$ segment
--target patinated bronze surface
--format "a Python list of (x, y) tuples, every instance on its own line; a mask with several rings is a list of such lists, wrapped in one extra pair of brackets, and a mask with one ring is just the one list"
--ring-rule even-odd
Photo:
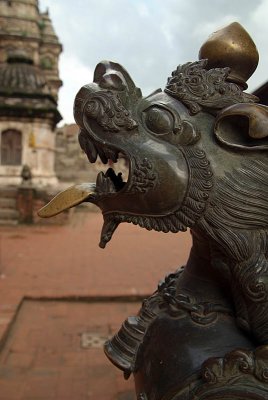
[(109, 158), (115, 162), (121, 153), (129, 162), (129, 177), (127, 183), (110, 168), (104, 173), (99, 174), (95, 185), (87, 184), (70, 189), (40, 211), (40, 215), (49, 216), (83, 201), (91, 201), (101, 208), (104, 218), (100, 246), (105, 247), (120, 222), (130, 222), (150, 230), (178, 232), (191, 228), (193, 244), (187, 265), (165, 279), (151, 297), (145, 300), (138, 315), (127, 319), (116, 336), (105, 344), (105, 352), (109, 359), (128, 376), (134, 374), (138, 399), (161, 400), (220, 400), (268, 399), (268, 245), (268, 159), (267, 107), (257, 104), (258, 98), (244, 92), (246, 81), (256, 68), (258, 61), (258, 53), (252, 40), (239, 24), (235, 23), (213, 35), (201, 48), (199, 61), (179, 65), (168, 80), (165, 90), (158, 90), (144, 98), (124, 68), (113, 62), (102, 62), (96, 67), (93, 83), (82, 87), (75, 99), (75, 119), (80, 128), (79, 142), (91, 162), (95, 162), (98, 154), (105, 164)]

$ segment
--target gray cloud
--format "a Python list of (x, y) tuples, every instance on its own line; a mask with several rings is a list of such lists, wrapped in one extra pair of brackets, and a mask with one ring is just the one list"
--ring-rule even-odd
[(92, 72), (96, 64), (103, 59), (109, 59), (122, 63), (130, 73), (136, 83), (146, 94), (158, 87), (163, 87), (170, 73), (178, 64), (197, 59), (200, 46), (209, 35), (220, 27), (235, 20), (241, 23), (248, 31), (254, 39), (259, 49), (261, 58), (259, 70), (250, 81), (250, 89), (255, 88), (267, 80), (267, 68), (268, 60), (266, 48), (266, 43), (268, 35), (267, 19), (268, 15), (268, 0), (212, 0), (112, 0), (75, 0), (40, 0), (41, 10), (48, 6), (56, 30), (64, 47), (64, 53), (61, 64), (61, 70), (64, 86), (60, 95), (60, 104), (61, 110), (67, 122), (71, 121), (71, 109), (74, 96), (80, 85), (87, 83), (92, 79)]

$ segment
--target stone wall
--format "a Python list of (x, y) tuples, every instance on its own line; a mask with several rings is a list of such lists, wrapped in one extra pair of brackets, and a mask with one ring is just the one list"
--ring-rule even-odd
[[(55, 143), (55, 134), (51, 129), (51, 123), (48, 121), (40, 119), (19, 121), (19, 119), (9, 119), (2, 117), (0, 120), (0, 133), (9, 129), (14, 129), (20, 131), (22, 134), (22, 161), (21, 165), (0, 165), (0, 185), (18, 185), (21, 181), (21, 174), (22, 166), (26, 164), (30, 167), (33, 177), (32, 183), (37, 186), (57, 185), (58, 181), (54, 169)], [(0, 149), (1, 147), (1, 134), (0, 136)]]

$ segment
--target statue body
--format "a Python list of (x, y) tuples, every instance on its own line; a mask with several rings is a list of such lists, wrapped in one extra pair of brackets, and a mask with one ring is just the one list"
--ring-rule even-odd
[[(79, 143), (92, 163), (99, 156), (104, 163), (110, 158), (114, 163), (121, 153), (129, 162), (129, 176), (126, 182), (110, 168), (105, 173), (100, 173), (95, 184), (77, 185), (60, 194), (40, 212), (40, 216), (50, 216), (84, 201), (91, 201), (101, 208), (104, 218), (100, 246), (105, 247), (120, 222), (130, 222), (147, 229), (174, 233), (191, 228), (193, 244), (187, 265), (167, 277), (152, 296), (145, 300), (138, 315), (127, 319), (120, 330), (105, 346), (105, 352), (109, 359), (128, 376), (134, 374), (138, 399), (159, 400), (263, 400), (268, 398), (268, 211), (268, 133), (267, 128), (268, 108), (257, 103), (258, 99), (244, 91), (248, 77), (254, 72), (258, 61), (258, 53), (252, 40), (239, 24), (235, 23), (225, 29), (215, 33), (200, 50), (200, 60), (179, 66), (168, 80), (165, 90), (158, 90), (144, 98), (124, 68), (113, 62), (104, 61), (96, 67), (93, 84), (85, 85), (76, 95), (74, 111), (76, 121), (80, 128)], [(228, 45), (233, 50), (235, 54), (228, 53)]]

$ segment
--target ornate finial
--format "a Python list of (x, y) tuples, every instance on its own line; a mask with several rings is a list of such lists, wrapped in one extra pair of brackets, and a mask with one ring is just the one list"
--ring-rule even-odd
[(255, 44), (247, 32), (238, 22), (234, 22), (224, 28), (214, 32), (202, 46), (199, 52), (199, 59), (208, 59), (207, 69), (229, 67), (231, 70), (227, 80), (241, 85), (243, 89), (247, 88), (246, 82), (254, 72), (258, 64), (259, 55)]

